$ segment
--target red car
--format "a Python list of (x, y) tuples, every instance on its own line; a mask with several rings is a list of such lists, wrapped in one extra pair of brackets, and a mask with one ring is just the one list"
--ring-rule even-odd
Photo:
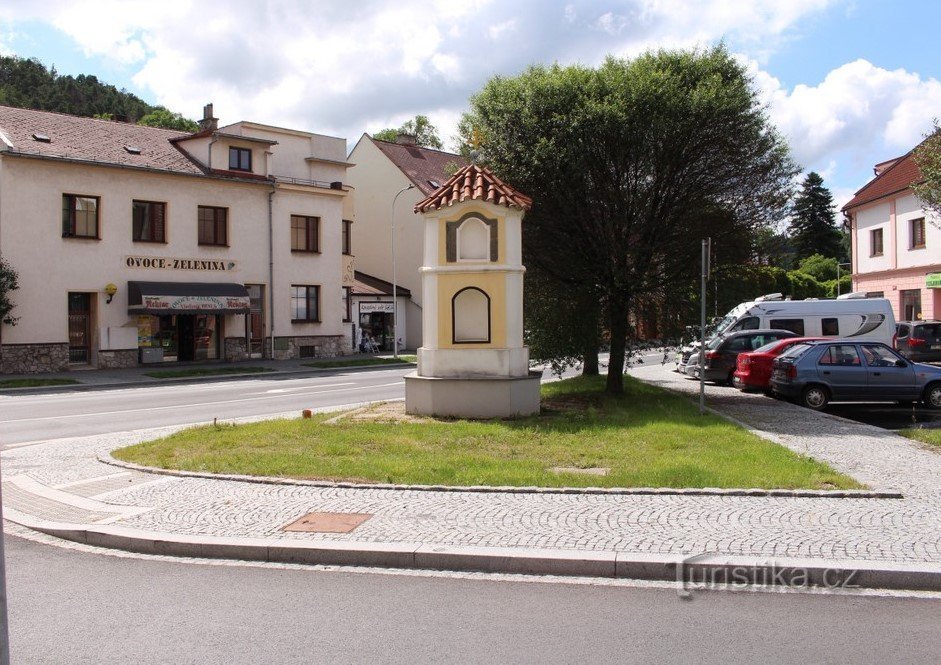
[(770, 381), (773, 363), (775, 358), (796, 344), (801, 342), (823, 340), (821, 337), (795, 337), (773, 341), (753, 351), (740, 353), (737, 357), (736, 368), (733, 374), (733, 385), (743, 391), (758, 391), (771, 392)]

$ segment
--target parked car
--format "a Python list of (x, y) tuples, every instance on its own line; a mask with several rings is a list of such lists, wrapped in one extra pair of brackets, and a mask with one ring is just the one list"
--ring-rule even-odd
[(941, 409), (941, 368), (907, 360), (887, 345), (874, 342), (858, 342), (850, 340), (797, 343), (774, 361), (771, 382), (772, 391), (817, 411), (824, 408), (830, 401), (895, 401), (905, 404), (921, 401), (930, 408)]
[(758, 391), (771, 392), (770, 382), (773, 362), (775, 358), (797, 344), (802, 342), (823, 340), (826, 338), (812, 337), (795, 337), (773, 341), (751, 352), (743, 352), (739, 354), (736, 363), (736, 368), (733, 374), (733, 385), (743, 391)]
[[(734, 332), (724, 336), (718, 337), (707, 343), (703, 369), (705, 380), (731, 385), (737, 357), (742, 351), (752, 351), (773, 341), (789, 338), (796, 337), (794, 332), (783, 330), (750, 330)], [(691, 356), (686, 373), (698, 378), (699, 368), (698, 353)]]
[(941, 361), (941, 321), (930, 320), (928, 321), (909, 321), (899, 322), (896, 326), (896, 348), (902, 355), (911, 360), (922, 362), (934, 362)]

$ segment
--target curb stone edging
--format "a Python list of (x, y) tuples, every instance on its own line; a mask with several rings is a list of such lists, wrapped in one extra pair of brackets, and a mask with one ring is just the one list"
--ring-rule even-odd
[[(689, 598), (698, 579), (732, 579), (734, 584), (715, 584), (715, 588), (741, 587), (746, 584), (790, 586), (798, 588), (887, 589), (941, 592), (941, 564), (903, 564), (820, 559), (778, 559), (712, 555), (712, 561), (703, 556), (680, 557), (638, 553), (457, 546), (437, 546), (408, 543), (359, 543), (336, 541), (306, 542), (286, 542), (262, 539), (158, 534), (119, 526), (63, 524), (34, 519), (12, 510), (6, 519), (24, 527), (73, 542), (143, 554), (315, 565), (359, 566), (407, 569), (629, 579), (675, 582), (681, 596)], [(800, 571), (805, 583), (788, 585), (787, 571)], [(694, 581), (691, 585), (681, 584), (685, 570), (689, 570)]]
[(324, 481), (232, 474), (216, 474), (149, 467), (119, 460), (110, 455), (96, 457), (99, 462), (121, 468), (146, 473), (184, 478), (195, 478), (238, 482), (337, 489), (388, 490), (427, 492), (455, 492), (527, 494), (644, 495), (755, 497), (871, 499), (903, 499), (903, 493), (894, 491), (850, 490), (792, 490), (788, 489), (656, 488), (548, 487), (414, 485), (386, 483), (359, 483), (344, 481)]

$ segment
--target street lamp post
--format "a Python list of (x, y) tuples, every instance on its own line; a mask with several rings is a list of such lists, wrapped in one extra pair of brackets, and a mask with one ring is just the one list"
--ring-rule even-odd
[(411, 189), (415, 188), (415, 184), (410, 184), (397, 192), (393, 199), (391, 210), (392, 274), (393, 317), (393, 357), (398, 360), (397, 314), (397, 286), (396, 263), (395, 205), (398, 198), (401, 194)]

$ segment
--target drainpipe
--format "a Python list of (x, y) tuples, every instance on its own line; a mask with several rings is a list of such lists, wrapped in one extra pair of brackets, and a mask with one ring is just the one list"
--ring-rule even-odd
[(270, 333), (269, 350), (269, 358), (274, 360), (274, 270), (273, 247), (273, 200), (276, 190), (276, 184), (272, 183), (272, 190), (268, 194), (268, 231), (269, 249), (269, 291), (268, 297), (269, 311), (269, 329)]
[(218, 141), (216, 133), (213, 133), (212, 137), (208, 145), (208, 162), (207, 167), (210, 171), (212, 168), (212, 145)]

